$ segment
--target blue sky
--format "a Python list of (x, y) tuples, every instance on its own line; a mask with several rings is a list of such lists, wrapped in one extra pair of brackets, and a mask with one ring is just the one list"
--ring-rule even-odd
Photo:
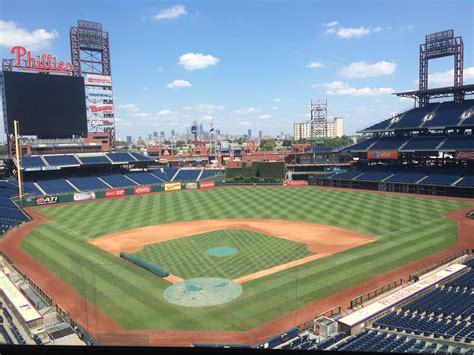
[[(344, 116), (345, 134), (351, 134), (412, 105), (412, 101), (402, 101), (389, 93), (417, 88), (419, 44), (423, 42), (425, 34), (453, 28), (456, 35), (463, 35), (465, 47), (465, 83), (474, 83), (473, 5), (472, 1), (255, 1), (28, 1), (3, 0), (0, 4), (0, 55), (4, 58), (12, 57), (8, 52), (12, 44), (25, 44), (35, 52), (45, 49), (70, 61), (69, 28), (77, 24), (78, 19), (100, 22), (111, 37), (112, 71), (118, 137), (145, 135), (154, 131), (169, 131), (173, 128), (181, 132), (195, 120), (202, 122), (207, 130), (213, 117), (220, 131), (243, 135), (250, 128), (255, 136), (260, 129), (265, 134), (291, 133), (293, 122), (306, 120), (310, 100), (328, 99), (330, 116)], [(451, 57), (430, 62), (431, 87), (448, 85), (452, 77), (449, 72), (453, 61)]]

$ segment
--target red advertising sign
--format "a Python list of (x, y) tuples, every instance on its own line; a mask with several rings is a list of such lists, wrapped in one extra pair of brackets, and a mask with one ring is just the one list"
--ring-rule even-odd
[(304, 180), (285, 180), (283, 185), (286, 186), (306, 186), (308, 185), (308, 181)]
[(203, 181), (205, 182), (200, 182), (199, 185), (200, 189), (205, 189), (214, 188), (215, 186), (215, 182), (213, 181)]
[(57, 61), (55, 55), (48, 53), (43, 53), (40, 55), (35, 57), (31, 55), (31, 52), (22, 46), (15, 46), (10, 49), (10, 53), (16, 56), (15, 65), (17, 67), (21, 70), (28, 71), (49, 72), (66, 74), (68, 75), (72, 75), (73, 67), (71, 63), (63, 61)]
[(104, 111), (113, 112), (113, 105), (90, 105), (89, 108), (91, 112), (100, 112)]
[(396, 150), (369, 150), (368, 153), (368, 159), (373, 159), (390, 160), (394, 160), (398, 159), (400, 153)]
[(58, 203), (58, 196), (49, 196), (45, 197), (42, 197), (36, 198), (35, 203), (37, 206), (41, 205), (45, 205), (54, 204)]
[(151, 192), (151, 186), (138, 186), (134, 187), (134, 194), (146, 194)]
[(457, 151), (456, 154), (456, 160), (474, 160), (474, 150), (467, 150), (463, 151)]
[(125, 189), (110, 189), (112, 190), (107, 190), (105, 193), (105, 198), (116, 197), (125, 196)]

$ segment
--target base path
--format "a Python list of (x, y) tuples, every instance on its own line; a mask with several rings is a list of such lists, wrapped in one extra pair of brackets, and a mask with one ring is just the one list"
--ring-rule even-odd
[[(350, 249), (375, 241), (375, 238), (353, 231), (337, 227), (307, 222), (271, 219), (219, 219), (215, 220), (202, 220), (155, 225), (121, 232), (90, 240), (89, 243), (117, 257), (121, 251), (132, 253), (142, 250), (144, 246), (219, 230), (246, 230), (306, 244), (307, 248), (316, 255), (313, 255), (243, 276), (232, 281), (240, 284), (310, 262), (314, 260)], [(177, 276), (171, 275), (165, 279), (173, 283), (183, 280)]]
[[(454, 246), (370, 279), (325, 298), (316, 301), (295, 311), (250, 330), (242, 332), (236, 331), (168, 331), (146, 330), (128, 331), (104, 314), (49, 270), (40, 264), (20, 248), (20, 244), (27, 234), (37, 226), (48, 221), (45, 217), (35, 212), (35, 208), (26, 208), (27, 212), (33, 217), (33, 221), (11, 231), (6, 236), (0, 240), (0, 250), (10, 257), (17, 266), (52, 297), (54, 303), (59, 305), (68, 312), (73, 320), (85, 327), (98, 342), (103, 345), (144, 345), (167, 346), (189, 346), (197, 343), (216, 344), (246, 344), (255, 345), (305, 322), (335, 306), (340, 305), (346, 310), (352, 298), (399, 278), (407, 279), (408, 275), (421, 270), (438, 262), (442, 259), (466, 248), (474, 248), (474, 221), (467, 219), (464, 215), (473, 208), (469, 207), (446, 215), (457, 223), (458, 235), (458, 243)], [(427, 199), (432, 196), (422, 196)], [(356, 190), (361, 193), (366, 191)]]

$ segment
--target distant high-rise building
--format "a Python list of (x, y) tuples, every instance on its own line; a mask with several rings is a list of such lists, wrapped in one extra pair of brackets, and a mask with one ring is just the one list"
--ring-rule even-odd
[(154, 138), (158, 138), (158, 132), (154, 131), (156, 132), (153, 132), (153, 136)]
[(142, 139), (142, 137), (140, 136), (138, 136), (138, 140), (141, 141)]
[(204, 131), (202, 122), (200, 125), (199, 123), (199, 128), (198, 135), (201, 136), (202, 136)]
[(171, 129), (171, 136), (174, 137), (176, 136), (176, 133), (174, 129)]
[(285, 135), (283, 131), (280, 133), (280, 138), (283, 139)]
[(261, 140), (263, 136), (263, 133), (261, 129), (259, 132), (259, 139)]
[(302, 123), (294, 123), (294, 138), (295, 140), (319, 137), (326, 138), (330, 138), (341, 137), (343, 134), (343, 117), (335, 117), (332, 121), (327, 119), (327, 103), (321, 103), (319, 102), (315, 103), (311, 102), (310, 116), (310, 120)]
[(148, 137), (150, 141), (154, 138), (153, 137), (152, 134), (149, 134)]
[(165, 136), (165, 132), (163, 131), (160, 132), (160, 137), (164, 138)]
[(127, 136), (126, 139), (128, 144), (132, 144), (132, 136)]
[(252, 133), (251, 129), (248, 129), (248, 134), (247, 134), (249, 139), (252, 138)]

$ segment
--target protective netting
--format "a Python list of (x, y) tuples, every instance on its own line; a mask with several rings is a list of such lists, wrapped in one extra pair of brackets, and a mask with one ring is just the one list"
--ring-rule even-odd
[(189, 307), (206, 307), (218, 305), (226, 303), (240, 296), (242, 290), (241, 286), (228, 279), (216, 278), (195, 278), (193, 279), (185, 280), (170, 286), (164, 291), (164, 298), (169, 302), (180, 306)]

